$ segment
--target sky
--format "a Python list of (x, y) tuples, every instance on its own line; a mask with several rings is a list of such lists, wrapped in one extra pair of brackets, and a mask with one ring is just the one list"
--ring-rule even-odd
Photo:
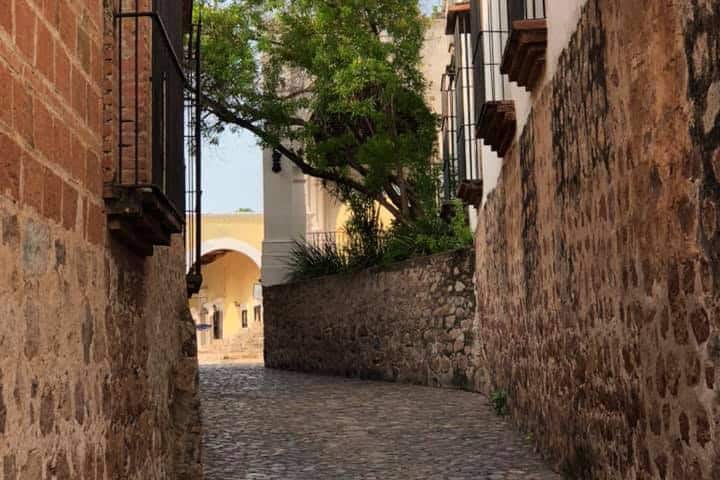
[[(240, 132), (232, 132), (226, 131), (219, 139), (219, 145), (211, 145), (205, 140), (203, 150), (203, 213), (230, 213), (242, 208), (262, 213), (262, 152), (255, 139), (252, 135), (244, 131)], [(439, 4), (441, 0), (419, 0), (423, 12), (430, 13), (434, 5)]]
[(226, 130), (219, 139), (219, 145), (212, 145), (205, 141), (203, 149), (203, 213), (228, 213), (236, 211), (241, 208), (248, 208), (258, 212), (262, 212), (262, 152), (253, 135), (245, 131), (234, 133)]

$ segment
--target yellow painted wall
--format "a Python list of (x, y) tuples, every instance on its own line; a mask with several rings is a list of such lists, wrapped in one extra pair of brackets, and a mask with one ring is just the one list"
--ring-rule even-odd
[[(212, 329), (198, 332), (198, 346), (200, 359), (209, 361), (242, 358), (262, 358), (262, 347), (263, 327), (261, 322), (256, 322), (254, 318), (254, 307), (261, 304), (261, 300), (253, 299), (253, 290), (256, 283), (260, 281), (261, 273), (260, 269), (251, 258), (242, 253), (231, 251), (202, 266), (203, 282), (200, 293), (190, 298), (190, 307), (196, 314), (202, 310), (203, 305), (214, 304), (222, 305), (223, 317), (223, 340), (214, 340)], [(202, 235), (203, 242), (224, 238), (238, 240), (256, 249), (261, 252), (264, 232), (263, 214), (238, 213), (236, 214), (211, 214), (203, 216)], [(248, 328), (241, 328), (241, 314), (244, 306), (248, 312)], [(212, 325), (212, 317), (210, 313), (203, 321)]]
[(204, 214), (202, 222), (202, 236), (203, 242), (209, 240), (228, 237), (243, 241), (261, 251), (264, 234), (264, 222), (262, 214), (250, 213), (238, 213), (236, 214)]
[(240, 253), (230, 252), (214, 262), (203, 267), (203, 288), (208, 302), (214, 303), (218, 299), (222, 299), (224, 316), (223, 328), (224, 339), (229, 339), (241, 333), (241, 308), (235, 305), (245, 305), (251, 318), (253, 308), (257, 301), (253, 299), (253, 285), (260, 280), (260, 271), (252, 260)]
[[(336, 221), (336, 231), (344, 231), (345, 226), (350, 217), (350, 209), (344, 204), (340, 207)], [(388, 230), (392, 225), (394, 217), (386, 208), (380, 206), (380, 222), (382, 225), (384, 230)]]

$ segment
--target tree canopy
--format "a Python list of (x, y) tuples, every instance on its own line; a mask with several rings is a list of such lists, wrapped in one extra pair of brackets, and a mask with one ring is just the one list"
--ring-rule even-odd
[(242, 128), (254, 133), (264, 146), (275, 149), (307, 175), (321, 178), (342, 197), (357, 193), (378, 202), (390, 211), (400, 223), (413, 223), (427, 212), (435, 198), (435, 174), (431, 163), (437, 120), (427, 105), (424, 96), (426, 85), (419, 68), (426, 23), (415, 0), (226, 0), (212, 2), (202, 8), (203, 33), (202, 48), (203, 59), (202, 90), (205, 111), (204, 131), (212, 137), (226, 129)]

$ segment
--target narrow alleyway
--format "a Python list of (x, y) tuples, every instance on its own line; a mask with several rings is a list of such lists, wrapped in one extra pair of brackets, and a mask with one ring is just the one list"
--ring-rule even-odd
[(204, 461), (207, 480), (290, 479), (430, 479), (553, 480), (561, 478), (549, 470), (523, 441), (522, 437), (489, 409), (483, 396), (465, 392), (292, 373), (241, 365), (237, 366), (206, 366), (201, 368), (204, 427)]

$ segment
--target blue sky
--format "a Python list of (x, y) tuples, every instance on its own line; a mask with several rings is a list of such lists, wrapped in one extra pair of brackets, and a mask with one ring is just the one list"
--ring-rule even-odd
[(244, 131), (234, 133), (227, 131), (221, 135), (219, 145), (211, 145), (205, 142), (203, 153), (203, 212), (208, 213), (227, 213), (235, 211), (240, 208), (249, 208), (255, 211), (262, 211), (262, 170), (261, 166), (262, 154), (261, 150), (258, 146), (254, 136)]
[[(262, 211), (262, 153), (253, 136), (245, 131), (234, 133), (227, 131), (220, 137), (219, 145), (211, 145), (205, 141), (203, 153), (203, 212), (208, 213), (227, 213), (235, 211), (240, 208), (249, 208), (258, 212)], [(425, 13), (429, 13), (434, 5), (439, 4), (441, 0), (420, 0), (421, 7)]]

